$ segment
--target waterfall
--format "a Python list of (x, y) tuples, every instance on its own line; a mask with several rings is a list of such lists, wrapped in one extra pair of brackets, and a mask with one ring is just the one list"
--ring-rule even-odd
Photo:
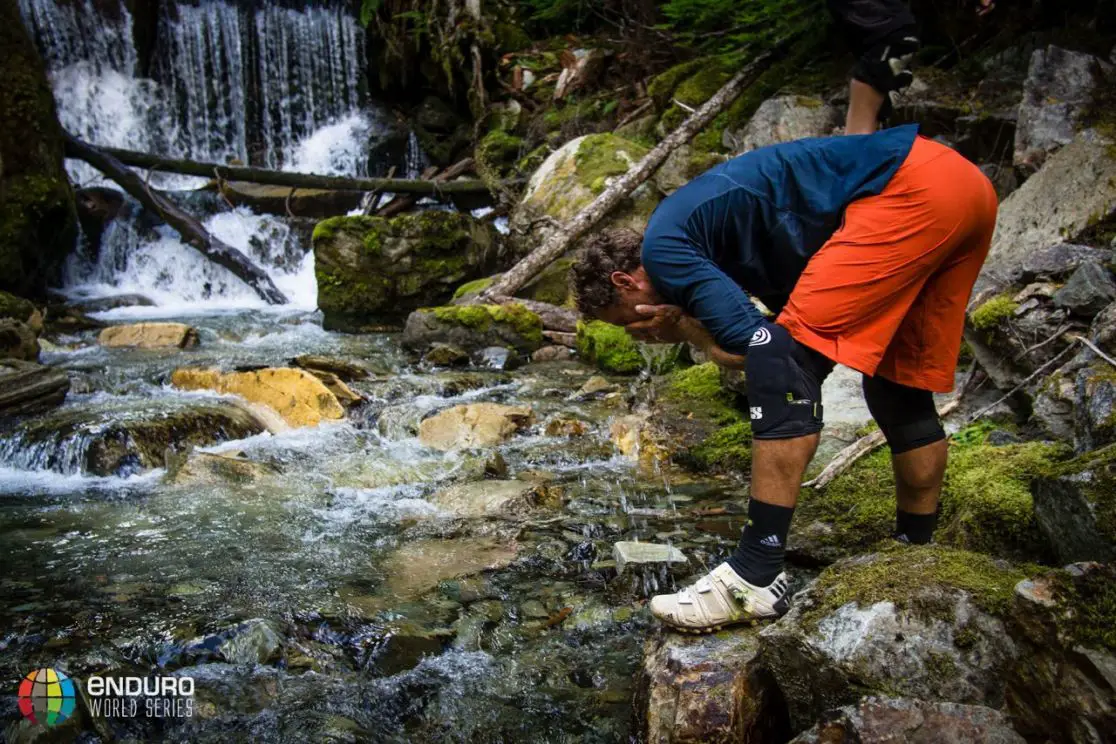
[[(343, 0), (301, 4), (270, 0), (162, 0), (149, 69), (144, 71), (133, 32), (133, 19), (124, 0), (19, 0), (22, 15), (46, 60), (63, 126), (93, 143), (212, 162), (238, 161), (289, 170), (342, 175), (366, 175), (370, 146), (390, 128), (389, 118), (365, 99), (364, 32)], [(82, 294), (136, 291), (150, 296), (163, 306), (204, 301), (216, 304), (256, 304), (253, 292), (223, 269), (208, 264), (169, 231), (140, 231), (127, 219), (105, 232), (101, 254), (92, 262), (75, 257), (69, 264), (67, 288)], [(255, 255), (296, 304), (313, 307), (316, 299), (310, 255), (305, 266), (272, 263), (273, 256)], [(245, 250), (259, 243), (259, 234), (276, 235), (275, 221), (241, 210), (209, 218), (230, 231), (229, 243)], [(150, 184), (163, 189), (197, 188), (205, 179), (154, 173)], [(101, 183), (100, 173), (83, 163), (67, 162), (71, 178), (78, 187)]]

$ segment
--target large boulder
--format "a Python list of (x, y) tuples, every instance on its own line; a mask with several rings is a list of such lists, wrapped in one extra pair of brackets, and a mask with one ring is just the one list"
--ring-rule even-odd
[(48, 410), (61, 404), (70, 388), (70, 379), (63, 371), (31, 362), (13, 359), (0, 359), (0, 417), (35, 414)]
[(403, 316), (419, 307), (443, 303), (450, 299), (454, 288), (463, 281), (489, 275), (496, 267), (503, 250), (491, 226), (463, 213), (444, 211), (422, 211), (390, 218), (361, 216), (332, 218), (319, 223), (313, 237), (319, 308), (323, 311), (325, 328), (347, 331), (360, 331)]
[(5, 51), (0, 65), (0, 105), (0, 288), (24, 295), (41, 294), (52, 280), (57, 279), (63, 261), (74, 247), (78, 229), (74, 196), (63, 166), (63, 133), (58, 121), (53, 95), (39, 55), (25, 28), (17, 3), (5, 3), (0, 8), (0, 47)]
[(796, 95), (776, 96), (762, 102), (743, 129), (734, 131), (726, 128), (722, 136), (722, 145), (733, 153), (739, 154), (766, 146), (804, 138), (826, 136), (841, 133), (844, 117), (839, 108), (824, 102), (818, 98)]
[(1030, 256), (1051, 246), (1076, 239), (1090, 228), (1116, 215), (1116, 160), (1107, 144), (1080, 134), (1070, 143), (1049, 157), (1041, 169), (1000, 204), (992, 247), (976, 286), (975, 295), (990, 287), (1005, 287), (1019, 280)]
[(112, 348), (141, 348), (145, 349), (170, 348), (190, 348), (198, 345), (198, 335), (197, 330), (183, 323), (169, 322), (146, 322), (134, 324), (111, 326), (102, 330), (98, 336), (98, 343), (102, 346)]
[(1073, 140), (1080, 126), (1082, 116), (1092, 101), (1095, 89), (1112, 70), (1112, 65), (1094, 56), (1051, 45), (1032, 54), (1019, 111), (1015, 138), (1014, 161), (1017, 166), (1030, 170), (1038, 169), (1049, 154)]
[(636, 724), (639, 740), (664, 744), (726, 744), (749, 741), (785, 741), (788, 734), (785, 717), (779, 715), (781, 703), (770, 675), (755, 664), (759, 647), (756, 631), (747, 630), (699, 637), (692, 637), (661, 631), (645, 642), (635, 695)]
[(1015, 589), (1011, 628), (1012, 637), (1027, 648), (1007, 678), (1006, 712), (1011, 715), (1014, 727), (1029, 741), (1053, 741), (1080, 744), (1111, 741), (1116, 724), (1116, 568), (1092, 563), (1079, 563), (1020, 582)]
[(791, 740), (791, 744), (835, 744), (839, 742), (856, 742), (860, 744), (890, 744), (894, 742), (905, 742), (909, 744), (1024, 744), (1025, 740), (1010, 726), (1007, 718), (1001, 713), (988, 707), (947, 703), (935, 703), (904, 698), (868, 697), (856, 705), (845, 706), (827, 714), (825, 720)]
[[(521, 200), (511, 214), (510, 225), (513, 231), (527, 235), (531, 246), (554, 233), (557, 225), (573, 217), (596, 198), (615, 178), (625, 173), (647, 153), (648, 147), (611, 134), (593, 134), (573, 139), (551, 154), (532, 175)], [(639, 186), (625, 202), (609, 212), (600, 227), (628, 227), (642, 232), (651, 213), (661, 198), (651, 182)]]
[(790, 613), (760, 633), (762, 663), (771, 670), (786, 702), (793, 731), (805, 730), (832, 708), (855, 703), (861, 695), (881, 690), (897, 696), (995, 707), (1004, 705), (1006, 676), (1021, 652), (1006, 632), (1004, 620), (1015, 586), (1023, 574), (984, 555), (934, 546), (908, 546), (844, 561), (825, 570), (809, 588), (795, 596)]
[(422, 445), (443, 451), (491, 446), (505, 441), (521, 429), (531, 425), (535, 415), (529, 406), (510, 406), (493, 403), (478, 403), (454, 406), (422, 421), (419, 428), (419, 438)]
[(334, 393), (315, 375), (305, 370), (292, 368), (270, 368), (241, 372), (225, 372), (210, 368), (179, 368), (172, 373), (171, 382), (175, 387), (186, 390), (211, 390), (222, 394), (237, 395), (251, 403), (261, 405), (276, 412), (290, 426), (315, 426), (325, 420), (336, 420), (345, 417), (345, 407)]
[(543, 345), (543, 325), (540, 317), (517, 303), (504, 305), (460, 305), (426, 308), (412, 312), (407, 318), (401, 342), (405, 348), (420, 354), (428, 352), (435, 344), (449, 345), (465, 352), (477, 352), (492, 347), (509, 347), (526, 356)]

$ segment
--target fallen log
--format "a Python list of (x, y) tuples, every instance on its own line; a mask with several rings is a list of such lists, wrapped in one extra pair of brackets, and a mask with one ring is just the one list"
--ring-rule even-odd
[(287, 299), (266, 273), (239, 250), (216, 239), (194, 218), (149, 188), (137, 173), (106, 152), (66, 133), (65, 138), (65, 153), (67, 157), (79, 159), (91, 165), (113, 180), (147, 209), (155, 213), (180, 234), (182, 240), (210, 260), (227, 269), (255, 290), (257, 294), (269, 304), (285, 304)]
[(104, 147), (99, 150), (127, 166), (144, 169), (156, 169), (163, 172), (225, 180), (310, 189), (361, 191), (381, 191), (423, 195), (488, 193), (489, 189), (481, 179), (467, 179), (450, 182), (433, 180), (337, 176), (278, 171), (255, 167), (210, 163), (180, 159), (173, 159), (147, 153)]
[(607, 187), (596, 199), (566, 223), (540, 246), (531, 252), (472, 301), (481, 303), (490, 302), (493, 296), (512, 296), (548, 265), (567, 251), (572, 244), (600, 221), (616, 206), (652, 175), (675, 149), (689, 141), (737, 98), (742, 91), (786, 49), (790, 39), (783, 39), (769, 51), (760, 55), (732, 78), (684, 122), (666, 137), (633, 167)]

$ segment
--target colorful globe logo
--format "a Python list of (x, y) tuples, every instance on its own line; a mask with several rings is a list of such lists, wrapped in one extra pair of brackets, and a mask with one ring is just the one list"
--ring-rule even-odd
[(73, 714), (75, 707), (75, 688), (73, 680), (64, 673), (51, 668), (40, 668), (29, 673), (20, 683), (18, 695), (18, 703), (21, 713), (33, 723), (43, 723), (49, 727), (62, 723)]

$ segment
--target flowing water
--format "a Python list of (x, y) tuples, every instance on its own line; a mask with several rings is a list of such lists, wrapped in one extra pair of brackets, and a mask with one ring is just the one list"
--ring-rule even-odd
[[(650, 621), (641, 600), (724, 557), (741, 525), (734, 482), (673, 479), (642, 471), (616, 453), (609, 439), (609, 420), (626, 410), (626, 392), (598, 402), (570, 399), (592, 371), (574, 363), (531, 365), (511, 373), (434, 371), (418, 366), (401, 351), (396, 335), (341, 335), (322, 330), (305, 226), (199, 198), (191, 203), (214, 234), (253, 257), (292, 301), (267, 309), (242, 282), (210, 264), (134, 207), (108, 227), (98, 256), (73, 256), (62, 291), (75, 299), (139, 293), (155, 304), (99, 313), (102, 322), (175, 318), (199, 329), (199, 348), (187, 351), (128, 351), (99, 348), (93, 331), (53, 338), (43, 361), (68, 371), (74, 386), (61, 409), (0, 431), (0, 531), (7, 554), (0, 577), (0, 677), (12, 686), (33, 667), (57, 667), (72, 675), (181, 675), (196, 680), (195, 711), (191, 718), (117, 717), (96, 725), (98, 736), (147, 741), (617, 742), (631, 737), (633, 681)], [(220, 160), (231, 157), (301, 170), (360, 173), (378, 136), (378, 111), (363, 95), (362, 34), (343, 3), (245, 2), (222, 0), (164, 3), (150, 69), (142, 70), (127, 9), (120, 0), (19, 0), (47, 60), (65, 125), (98, 143)], [(361, 364), (371, 375), (352, 384), (367, 400), (339, 423), (247, 436), (223, 433), (201, 452), (243, 455), (251, 471), (181, 480), (138, 433), (172, 422), (169, 444), (179, 452), (198, 410), (230, 411), (229, 398), (170, 387), (170, 371), (186, 365), (229, 369), (287, 365), (298, 354), (323, 354)], [(538, 422), (500, 447), (447, 454), (422, 447), (416, 435), (423, 417), (458, 403), (485, 401), (531, 405)], [(543, 482), (562, 499), (516, 520), (460, 519), (435, 507), (431, 495), (452, 484), (479, 481), (498, 452), (514, 477)], [(616, 572), (611, 546), (622, 539), (674, 543), (690, 557), (685, 569)], [(585, 421), (587, 433), (571, 439), (545, 435), (545, 422), (560, 415)], [(425, 161), (413, 138), (399, 172), (416, 173)], [(8, 738), (17, 738), (15, 701), (2, 698)], [(93, 171), (70, 164), (76, 182), (93, 182)], [(181, 180), (155, 178), (153, 184), (181, 188)]]

